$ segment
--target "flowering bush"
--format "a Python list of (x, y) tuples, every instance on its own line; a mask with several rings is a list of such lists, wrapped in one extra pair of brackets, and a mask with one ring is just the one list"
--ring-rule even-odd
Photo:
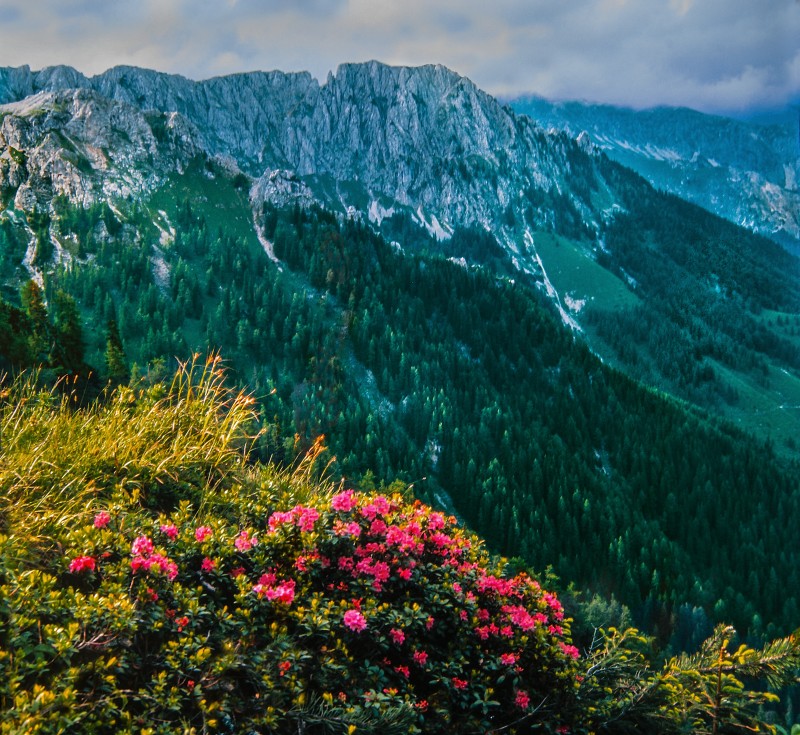
[(375, 730), (418, 732), (527, 731), (538, 723), (551, 732), (561, 725), (557, 714), (574, 689), (577, 651), (569, 644), (567, 624), (559, 601), (524, 574), (508, 580), (494, 567), (476, 539), (457, 528), (452, 518), (401, 498), (363, 495), (349, 490), (285, 510), (268, 510), (259, 502), (239, 505), (237, 519), (216, 511), (200, 519), (185, 501), (170, 517), (141, 514), (114, 505), (97, 512), (89, 523), (64, 533), (62, 554), (42, 556), (36, 569), (13, 561), (12, 540), (3, 541), (2, 615), (4, 623), (2, 665), (3, 732), (94, 731), (172, 733), (193, 727), (199, 732), (369, 732)]

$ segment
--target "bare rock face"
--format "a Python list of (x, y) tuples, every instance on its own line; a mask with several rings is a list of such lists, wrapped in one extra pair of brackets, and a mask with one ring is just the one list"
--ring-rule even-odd
[[(307, 73), (289, 74), (278, 72), (242, 74), (195, 82), (182, 77), (129, 67), (117, 67), (89, 80), (63, 66), (32, 73), (29, 69), (0, 70), (0, 99), (80, 85), (97, 108), (101, 100), (121, 102), (118, 113), (106, 106), (96, 125), (91, 116), (76, 110), (75, 122), (84, 125), (86, 142), (93, 140), (97, 153), (91, 165), (103, 168), (102, 152), (116, 149), (109, 137), (117, 127), (114, 115), (125, 117), (130, 144), (123, 140), (123, 161), (106, 161), (107, 169), (122, 163), (128, 178), (136, 179), (132, 163), (164, 151), (160, 138), (155, 146), (143, 115), (167, 115), (172, 124), (170, 143), (186, 150), (196, 146), (212, 156), (231, 156), (244, 171), (257, 178), (275, 171), (292, 171), (301, 176), (328, 176), (338, 181), (352, 182), (371, 200), (393, 201), (419, 212), (422, 222), (436, 218), (446, 229), (462, 223), (495, 226), (506, 209), (521, 211), (525, 190), (561, 188), (565, 169), (563, 137), (550, 136), (526, 118), (519, 118), (465, 78), (441, 66), (393, 67), (374, 62), (343, 65), (322, 86)], [(123, 178), (108, 190), (134, 190), (145, 182)], [(138, 111), (140, 128), (133, 122)], [(342, 201), (345, 210), (354, 203)]]
[(296, 204), (307, 207), (314, 203), (315, 199), (313, 192), (294, 172), (285, 170), (267, 170), (260, 178), (255, 181), (250, 190), (250, 201), (254, 207), (264, 202), (268, 202), (279, 207), (283, 207)]
[(110, 100), (90, 89), (72, 89), (53, 92), (39, 92), (20, 101), (0, 106), (0, 192), (13, 193), (15, 206), (26, 211), (35, 206), (47, 208), (53, 196), (63, 195), (71, 202), (85, 205), (100, 199), (132, 195), (151, 188), (168, 173), (184, 165), (202, 150), (192, 125), (175, 113), (146, 116), (139, 110), (126, 104)]

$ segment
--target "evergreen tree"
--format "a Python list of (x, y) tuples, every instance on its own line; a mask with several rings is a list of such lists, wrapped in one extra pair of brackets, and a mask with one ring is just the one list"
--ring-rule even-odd
[(57, 357), (63, 367), (72, 372), (78, 371), (83, 365), (84, 357), (84, 344), (83, 335), (78, 308), (74, 298), (62, 290), (58, 290), (54, 298), (55, 314), (54, 332)]
[(117, 324), (115, 319), (110, 319), (107, 325), (106, 342), (105, 360), (108, 378), (114, 382), (125, 382), (129, 376), (129, 370), (126, 356)]
[(29, 352), (29, 362), (33, 364), (46, 364), (50, 361), (51, 339), (49, 319), (43, 293), (37, 282), (31, 279), (22, 286), (21, 293), (21, 301), (23, 310), (28, 320), (29, 328), (28, 344)]

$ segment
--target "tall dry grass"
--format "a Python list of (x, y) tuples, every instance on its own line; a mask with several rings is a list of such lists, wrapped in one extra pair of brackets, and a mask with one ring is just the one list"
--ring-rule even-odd
[(113, 391), (106, 400), (86, 408), (76, 408), (76, 397), (67, 391), (43, 390), (37, 386), (35, 374), (15, 379), (0, 407), (0, 532), (46, 533), (49, 526), (68, 524), (94, 510), (106, 497), (127, 498), (131, 504), (157, 507), (179, 496), (192, 495), (199, 501), (244, 471), (248, 448), (255, 437), (257, 418), (252, 397), (226, 385), (224, 368), (218, 355), (202, 360), (197, 357), (180, 365), (171, 383), (139, 388), (123, 386)]

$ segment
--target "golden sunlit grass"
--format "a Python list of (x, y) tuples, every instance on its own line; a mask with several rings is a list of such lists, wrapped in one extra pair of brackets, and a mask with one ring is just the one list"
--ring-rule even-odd
[(242, 469), (257, 426), (253, 398), (227, 387), (220, 358), (215, 355), (203, 361), (196, 358), (179, 366), (171, 384), (137, 388), (119, 387), (104, 401), (87, 408), (74, 408), (74, 395), (38, 389), (35, 375), (20, 377), (9, 386), (2, 413), (2, 451), (0, 455), (0, 517), (4, 529), (43, 533), (52, 523), (63, 525), (97, 507), (98, 500), (113, 493), (147, 505), (155, 496), (195, 491), (199, 501)]

